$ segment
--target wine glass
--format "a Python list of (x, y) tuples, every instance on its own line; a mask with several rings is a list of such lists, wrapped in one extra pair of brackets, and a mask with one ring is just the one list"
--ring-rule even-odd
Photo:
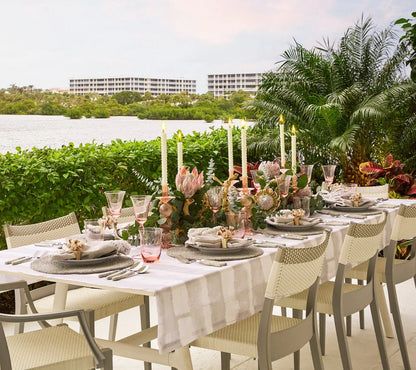
[(256, 193), (261, 189), (261, 185), (256, 181), (257, 171), (258, 170), (250, 170), (250, 173), (252, 178), (252, 182), (254, 187), (256, 191)]
[(130, 197), (131, 201), (132, 201), (134, 214), (136, 220), (140, 225), (140, 229), (144, 229), (144, 224), (147, 220), (148, 215), (149, 211), (150, 201), (151, 203), (152, 196), (148, 195), (134, 195)]
[(310, 184), (311, 180), (312, 172), (314, 165), (301, 165), (300, 168), (300, 173), (306, 175), (308, 179), (308, 185)]
[(325, 182), (328, 188), (329, 190), (332, 183), (333, 183), (336, 166), (337, 165), (322, 165), (322, 169), (324, 174)]
[(223, 188), (220, 186), (214, 186), (209, 189), (206, 193), (209, 205), (213, 213), (213, 221), (215, 224), (215, 220), (216, 214), (221, 206), (223, 193)]
[(105, 195), (107, 199), (109, 211), (110, 215), (113, 217), (114, 223), (114, 229), (116, 237), (118, 237), (117, 228), (117, 220), (121, 213), (122, 205), (125, 194), (125, 191), (120, 190), (116, 190), (114, 191), (108, 191), (104, 192)]
[(115, 219), (116, 219), (120, 216), (122, 207), (123, 199), (124, 199), (125, 191), (119, 190), (115, 190), (117, 191), (107, 191), (104, 193), (107, 199), (109, 210), (110, 215)]
[(289, 193), (292, 176), (288, 175), (284, 175), (284, 178), (279, 178), (278, 181), (278, 189), (281, 196), (284, 200), (284, 204)]

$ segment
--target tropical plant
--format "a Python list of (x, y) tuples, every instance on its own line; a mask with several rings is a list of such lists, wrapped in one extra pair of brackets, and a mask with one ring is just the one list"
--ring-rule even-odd
[(368, 179), (368, 185), (383, 185), (387, 183), (389, 184), (389, 189), (393, 196), (397, 195), (404, 196), (416, 196), (416, 179), (414, 178), (412, 173), (408, 174), (403, 172), (404, 164), (397, 160), (393, 160), (392, 154), (388, 154), (383, 165), (373, 162), (367, 162), (360, 164), (360, 171), (365, 174), (370, 176)]
[(400, 39), (400, 41), (403, 41), (405, 45), (409, 47), (410, 51), (409, 52), (409, 58), (407, 63), (411, 68), (411, 77), (414, 82), (416, 82), (416, 12), (412, 12), (412, 17), (414, 17), (412, 25), (411, 19), (402, 18), (398, 19), (395, 23), (400, 25), (405, 33)]
[[(384, 134), (389, 132), (391, 121), (397, 117), (397, 112), (391, 109), (392, 103), (407, 90), (413, 88), (413, 84), (405, 84), (404, 73), (406, 50), (402, 44), (397, 45), (396, 36), (391, 26), (381, 31), (376, 31), (370, 17), (366, 19), (362, 17), (355, 25), (347, 30), (337, 46), (326, 40), (321, 46), (308, 50), (297, 42), (282, 54), (283, 59), (276, 71), (265, 74), (255, 99), (249, 103), (248, 107), (259, 115), (259, 133), (250, 148), (258, 151), (272, 145), (277, 153), (278, 123), (279, 115), (284, 114), (287, 123), (296, 125), (301, 158), (307, 163), (340, 163), (342, 177), (347, 182), (365, 183), (365, 178), (358, 170), (360, 163), (376, 158), (385, 157), (392, 145), (389, 137)], [(265, 141), (261, 138), (268, 133)]]

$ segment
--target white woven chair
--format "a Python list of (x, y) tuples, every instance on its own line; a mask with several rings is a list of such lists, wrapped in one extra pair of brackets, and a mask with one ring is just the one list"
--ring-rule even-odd
[[(411, 206), (401, 205), (393, 226), (389, 245), (383, 251), (385, 257), (378, 257), (376, 264), (376, 275), (379, 282), (386, 283), (388, 292), (390, 308), (392, 315), (405, 369), (410, 369), (410, 365), (406, 342), (404, 335), (402, 323), (395, 285), (413, 278), (416, 286), (416, 206)], [(395, 252), (398, 241), (403, 239), (412, 240), (411, 251), (410, 257), (406, 260), (395, 259)], [(348, 277), (360, 280), (366, 280), (366, 275), (367, 263), (363, 263), (349, 271)]]
[[(33, 304), (28, 287), (25, 281), (16, 281), (12, 283), (0, 284), (0, 291), (13, 289), (22, 291), (26, 295), (28, 303), (35, 314), (27, 315), (15, 315), (0, 313), (0, 368), (4, 370), (43, 369), (66, 370), (100, 368), (107, 370), (112, 370), (112, 349), (100, 349), (89, 330), (84, 310), (75, 310), (50, 313), (38, 314)], [(15, 323), (38, 322), (43, 329), (18, 334), (6, 337), (3, 327), (2, 322)], [(67, 325), (50, 326), (45, 320), (66, 318), (75, 316), (79, 321), (81, 329), (83, 334), (79, 334), (70, 329)]]
[[(150, 324), (149, 317), (149, 307), (148, 298), (143, 296), (112, 291), (83, 287), (80, 288), (72, 287), (77, 289), (72, 289), (68, 290), (67, 297), (66, 309), (71, 310), (81, 309), (85, 310), (91, 333), (95, 336), (94, 327), (94, 322), (106, 317), (111, 316), (109, 333), (109, 339), (114, 340), (116, 335), (117, 317), (119, 312), (138, 306), (140, 306), (140, 312), (142, 328), (148, 328)], [(44, 222), (28, 225), (4, 225), (4, 231), (8, 248), (12, 248), (24, 245), (71, 236), (76, 234), (80, 234), (80, 230), (75, 213), (70, 213), (68, 215)], [(31, 291), (32, 298), (35, 302), (38, 312), (48, 312), (52, 311), (54, 298), (55, 284), (51, 284)], [(27, 312), (27, 302), (21, 290), (16, 291), (16, 313), (22, 314)], [(16, 331), (23, 332), (23, 325), (19, 325)]]
[[(372, 317), (383, 369), (389, 369), (388, 362), (375, 291), (375, 265), (380, 244), (387, 217), (385, 212), (383, 221), (377, 224), (359, 224), (352, 221), (343, 244), (335, 280), (326, 282), (319, 286), (317, 298), (317, 311), (319, 312), (321, 349), (323, 355), (325, 351), (325, 314), (333, 315), (335, 324), (339, 348), (344, 369), (352, 369), (351, 360), (346, 335), (344, 318), (370, 305)], [(344, 282), (346, 270), (352, 265), (368, 260), (366, 274), (367, 285), (357, 285)], [(299, 294), (286, 298), (278, 302), (280, 306), (292, 308), (296, 310), (305, 310), (306, 304), (307, 290)]]
[[(330, 233), (326, 231), (325, 236), (321, 244), (315, 247), (303, 248), (279, 248), (272, 266), (266, 290), (262, 312), (228, 326), (200, 339), (195, 340), (191, 345), (204, 348), (221, 351), (221, 364), (223, 370), (230, 368), (230, 353), (258, 358), (259, 369), (271, 369), (271, 362), (297, 351), (309, 342), (315, 369), (322, 369), (323, 365), (317, 336), (315, 307), (316, 299), (316, 291)], [(305, 320), (273, 315), (274, 300), (280, 297), (294, 294), (310, 287), (307, 301), (306, 316)]]
[(353, 190), (357, 193), (361, 193), (363, 198), (372, 198), (385, 199), (389, 199), (389, 184), (384, 184), (386, 185), (370, 186), (360, 187), (350, 188)]

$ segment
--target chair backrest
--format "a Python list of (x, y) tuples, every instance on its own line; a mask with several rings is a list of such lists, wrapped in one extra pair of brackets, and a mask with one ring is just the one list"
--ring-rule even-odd
[(388, 214), (384, 210), (384, 219), (380, 223), (374, 224), (362, 224), (351, 222), (342, 246), (341, 254), (338, 262), (343, 265), (359, 263), (368, 260), (373, 257), (381, 246), (381, 241)]
[[(129, 207), (125, 208), (122, 208), (121, 213), (117, 220), (118, 224), (129, 223), (134, 222), (135, 220), (134, 212), (133, 207)], [(103, 216), (106, 217), (110, 214), (108, 209), (109, 208), (105, 206), (103, 207), (102, 208)]]
[(8, 249), (39, 242), (46, 240), (52, 240), (66, 237), (77, 234), (80, 234), (80, 228), (75, 213), (73, 212), (69, 214), (55, 219), (54, 219), (39, 223), (27, 225), (9, 225), (7, 224), (3, 225), (7, 245)]
[(395, 219), (392, 230), (391, 239), (397, 241), (404, 239), (411, 239), (416, 237), (416, 206), (407, 206), (402, 204), (399, 209), (397, 217)]
[(300, 292), (312, 286), (320, 275), (324, 259), (326, 249), (328, 244), (330, 232), (325, 230), (323, 239), (319, 245), (314, 247), (300, 248), (279, 248), (272, 266), (266, 290), (265, 297), (273, 300), (279, 297), (289, 296)]
[(390, 185), (386, 184), (384, 185), (370, 186), (351, 188), (357, 193), (361, 193), (363, 198), (372, 198), (389, 199), (389, 186)]
[[(392, 230), (390, 243), (388, 247), (384, 249), (384, 255), (386, 258), (385, 275), (388, 283), (393, 284), (397, 284), (416, 276), (416, 206), (411, 206), (401, 205), (398, 211), (398, 215), (395, 219)], [(411, 247), (409, 256), (407, 256), (406, 261), (399, 261), (402, 263), (395, 263), (395, 255), (397, 242), (404, 240), (411, 240), (410, 245)]]

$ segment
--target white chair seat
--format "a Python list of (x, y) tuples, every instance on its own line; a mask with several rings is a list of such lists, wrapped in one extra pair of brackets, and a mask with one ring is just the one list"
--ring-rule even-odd
[[(67, 295), (67, 301), (65, 307), (66, 310), (73, 310), (78, 309), (81, 307), (86, 311), (94, 311), (94, 319), (99, 320), (125, 310), (144, 304), (144, 297), (140, 295), (136, 295), (114, 291), (97, 289), (83, 287), (76, 289), (68, 290)], [(46, 312), (50, 312), (54, 301), (54, 296), (50, 295), (35, 301), (35, 305), (37, 310), (42, 313)]]
[[(190, 345), (220, 351), (225, 348), (231, 353), (252, 357), (257, 357), (257, 340), (261, 313), (258, 313), (244, 320), (239, 321), (202, 338), (196, 340)], [(278, 316), (273, 316), (271, 324), (271, 333), (276, 332), (291, 328), (292, 327), (299, 324), (303, 320), (293, 318)]]
[[(319, 285), (317, 296), (317, 312), (333, 315), (332, 299), (333, 295), (334, 283), (335, 282), (329, 281)], [(288, 307), (300, 310), (305, 310), (306, 306), (306, 302), (307, 296), (308, 291), (306, 290), (300, 293), (283, 299), (278, 301), (277, 305), (284, 307)], [(347, 293), (358, 290), (362, 287), (358, 285), (349, 284), (345, 283), (343, 287), (344, 293)]]
[[(79, 369), (88, 369), (95, 368), (95, 364), (94, 357), (88, 344), (84, 336), (73, 331), (65, 325), (63, 325), (15, 335), (7, 338), (7, 342), (10, 352), (11, 361), (13, 370), (26, 369), (70, 370)], [(49, 348), (51, 350), (44, 350)]]

